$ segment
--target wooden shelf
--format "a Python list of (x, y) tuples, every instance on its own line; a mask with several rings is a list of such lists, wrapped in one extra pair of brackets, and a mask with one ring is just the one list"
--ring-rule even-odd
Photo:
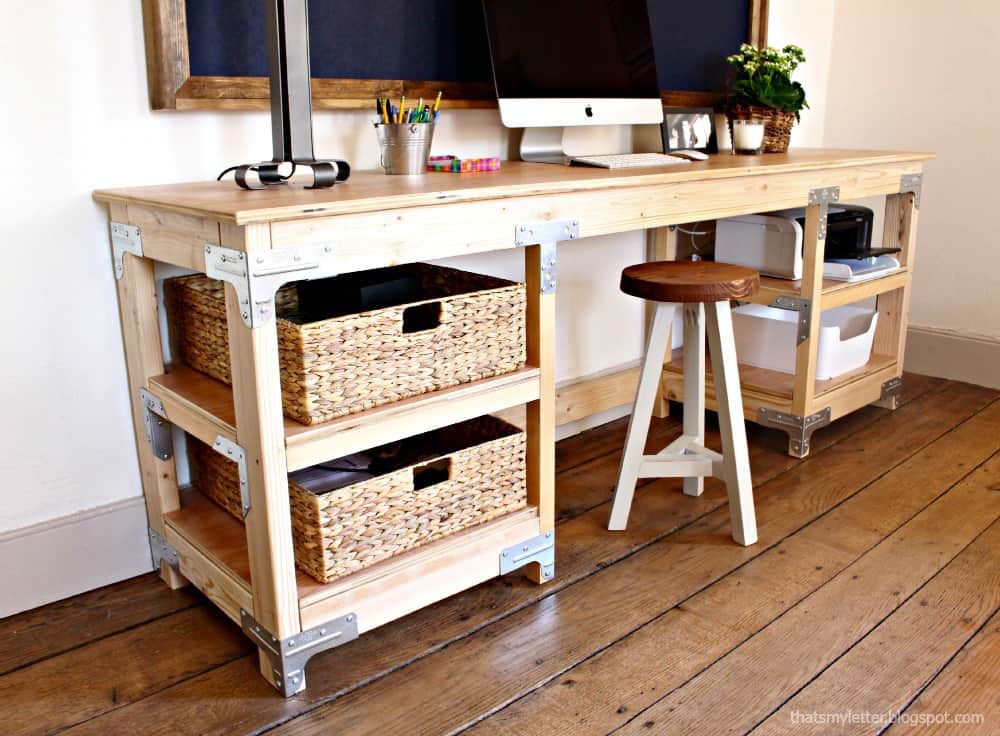
[[(525, 368), (518, 371), (410, 398), (308, 427), (286, 417), (284, 423), (288, 472), (327, 460), (483, 415), (496, 412), (536, 400), (540, 396), (539, 369)], [(184, 366), (178, 366), (168, 373), (149, 379), (149, 391), (162, 400), (168, 420), (210, 445), (219, 434), (236, 442), (234, 403), (230, 386)]]
[[(361, 631), (369, 630), (439, 599), (442, 589), (455, 593), (498, 575), (500, 551), (539, 534), (538, 509), (530, 507), (442, 539), (327, 584), (320, 583), (303, 572), (295, 570), (302, 626), (308, 628), (347, 613), (356, 613)], [(193, 488), (183, 491), (181, 508), (164, 516), (168, 542), (178, 549), (182, 573), (238, 623), (240, 607), (252, 612), (251, 580), (244, 526)]]
[[(795, 379), (795, 375), (744, 364), (739, 364), (741, 388), (744, 394), (752, 394), (762, 399), (772, 397), (784, 404), (791, 401)], [(830, 379), (816, 381), (815, 394), (817, 398), (829, 394), (856, 382), (895, 367), (896, 359), (890, 356), (873, 354), (867, 364), (858, 369)], [(665, 373), (680, 377), (683, 372), (683, 348), (673, 349), (670, 362), (664, 365)], [(683, 391), (670, 391), (678, 396), (669, 396), (673, 400), (682, 400)], [(710, 379), (711, 373), (710, 360), (706, 363), (706, 374)], [(706, 384), (707, 393), (714, 394), (710, 380)]]
[[(824, 278), (822, 289), (822, 309), (829, 309), (902, 288), (909, 284), (910, 274), (906, 268), (900, 268), (882, 277), (867, 281), (851, 283)], [(770, 304), (780, 296), (801, 297), (801, 282), (766, 276), (760, 276), (761, 285), (759, 290), (749, 301), (766, 305)]]

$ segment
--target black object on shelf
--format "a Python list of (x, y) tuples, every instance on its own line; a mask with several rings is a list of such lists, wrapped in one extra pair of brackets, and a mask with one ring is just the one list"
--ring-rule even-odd
[[(307, 166), (313, 170), (313, 183), (306, 188), (325, 188), (346, 180), (350, 173), (350, 165), (344, 160), (317, 160), (314, 156), (312, 122), (311, 77), (309, 50), (308, 0), (265, 0), (267, 7), (267, 24), (273, 155), (272, 161), (253, 164), (244, 164), (234, 167), (236, 184), (245, 189), (259, 189), (285, 184), (298, 166)], [(279, 167), (286, 164), (293, 165), (290, 173), (282, 174)], [(260, 183), (251, 181), (250, 173), (256, 173)]]

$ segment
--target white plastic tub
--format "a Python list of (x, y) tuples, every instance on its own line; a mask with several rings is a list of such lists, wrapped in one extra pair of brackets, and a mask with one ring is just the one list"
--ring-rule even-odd
[[(798, 312), (753, 304), (747, 304), (732, 310), (737, 356), (740, 363), (791, 374), (795, 373), (795, 361)], [(870, 359), (877, 322), (877, 312), (870, 308), (848, 305), (824, 311), (821, 316), (816, 379), (832, 378), (863, 367)]]

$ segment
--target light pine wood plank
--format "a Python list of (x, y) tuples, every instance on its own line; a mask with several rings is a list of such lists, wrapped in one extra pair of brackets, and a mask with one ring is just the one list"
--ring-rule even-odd
[(976, 472), (829, 582), (702, 673), (640, 713), (618, 732), (622, 734), (644, 733), (654, 726), (664, 732), (720, 733), (749, 731), (865, 636), (1000, 517), (1000, 495), (986, 491), (989, 484), (996, 483), (1000, 457), (984, 472)]
[(966, 714), (983, 717), (979, 724), (969, 722), (960, 726), (970, 733), (977, 727), (992, 727), (1000, 723), (1000, 611), (993, 616), (919, 696), (903, 712), (903, 717), (893, 729), (894, 734), (929, 736), (956, 732), (956, 725), (943, 722), (935, 722), (944, 714)]
[(609, 733), (726, 654), (825, 583), (932, 502), (979, 463), (1000, 448), (1000, 404), (995, 403), (868, 487), (743, 567), (683, 602), (663, 616), (471, 729), (470, 734), (560, 734)]
[[(907, 413), (908, 441), (890, 450), (889, 425), (861, 432), (830, 449), (827, 463), (805, 462), (762, 488), (758, 498), (761, 545), (746, 548), (726, 542), (729, 527), (728, 510), (721, 507), (689, 527), (658, 544), (654, 544), (556, 594), (511, 615), (487, 629), (311, 712), (307, 719), (296, 720), (275, 729), (274, 734), (305, 736), (329, 733), (444, 733), (469, 725), (486, 713), (494, 711), (662, 613), (706, 584), (720, 578), (853, 493), (941, 434), (941, 426), (918, 428), (928, 415), (913, 416), (913, 403), (883, 420), (889, 422)], [(657, 515), (644, 511), (625, 533), (608, 536), (596, 529), (588, 537), (589, 544), (613, 545), (616, 539), (655, 521)], [(855, 445), (852, 460), (831, 455), (860, 441), (873, 451), (872, 457), (859, 458)], [(960, 417), (979, 410), (994, 394), (984, 391)], [(633, 513), (637, 510), (656, 494), (638, 494)], [(795, 484), (796, 494), (781, 493), (786, 484)], [(363, 722), (356, 718), (360, 709), (366, 714)], [(681, 496), (694, 504), (703, 499)], [(914, 439), (927, 432), (925, 441)]]
[[(1000, 523), (994, 523), (933, 578), (866, 637), (760, 725), (756, 732), (764, 736), (828, 733), (830, 724), (802, 723), (803, 715), (861, 713), (873, 714), (886, 718), (879, 726), (888, 724), (891, 715), (899, 712), (906, 704), (990, 618), (1000, 604)], [(989, 496), (989, 485), (1000, 482), (1000, 463), (999, 459), (975, 472), (969, 481), (984, 496)], [(872, 733), (872, 723), (836, 723), (837, 733), (845, 736)]]
[[(555, 460), (555, 292), (543, 293), (542, 246), (534, 245), (525, 249), (525, 282), (527, 293), (526, 315), (526, 348), (528, 365), (539, 369), (539, 398), (526, 405), (527, 456), (527, 503), (538, 508), (540, 532), (547, 532), (554, 527)], [(531, 565), (528, 574), (538, 582), (543, 582), (540, 565)]]
[[(295, 218), (309, 218), (353, 212), (369, 212), (445, 202), (467, 202), (487, 199), (617, 189), (647, 185), (699, 182), (716, 182), (728, 179), (804, 173), (811, 176), (798, 182), (800, 203), (804, 203), (809, 188), (828, 185), (818, 171), (832, 172), (836, 178), (838, 169), (858, 169), (842, 172), (843, 198), (858, 196), (853, 189), (864, 179), (877, 175), (877, 169), (909, 164), (912, 173), (920, 172), (921, 162), (933, 156), (925, 153), (822, 149), (797, 149), (787, 153), (756, 157), (712, 156), (708, 161), (660, 169), (606, 170), (504, 161), (503, 171), (483, 177), (458, 177), (447, 174), (429, 175), (415, 179), (386, 176), (380, 171), (353, 171), (348, 185), (322, 190), (307, 190), (297, 184), (248, 194), (228, 182), (206, 182), (149, 186), (96, 191), (96, 200), (133, 202), (240, 224)], [(895, 182), (898, 192), (898, 172)]]

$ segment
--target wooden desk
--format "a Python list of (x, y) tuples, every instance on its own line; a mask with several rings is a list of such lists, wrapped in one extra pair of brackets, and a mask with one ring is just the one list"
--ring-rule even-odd
[[(617, 171), (508, 162), (497, 174), (392, 177), (372, 172), (356, 172), (347, 184), (319, 192), (293, 187), (246, 193), (229, 183), (182, 184), (96, 192), (96, 200), (109, 204), (124, 337), (142, 477), (154, 547), (166, 554), (160, 570), (171, 585), (192, 581), (260, 645), (262, 673), (287, 695), (305, 686), (301, 668), (310, 655), (499, 574), (504, 549), (531, 544), (529, 571), (539, 583), (554, 528), (554, 431), (556, 424), (632, 401), (636, 370), (575, 384), (556, 392), (554, 380), (556, 253), (559, 240), (654, 228), (650, 256), (663, 259), (676, 256), (676, 224), (807, 205), (802, 282), (767, 279), (757, 300), (769, 304), (778, 299), (800, 312), (803, 334), (817, 335), (821, 309), (880, 294), (875, 354), (865, 369), (831, 381), (815, 381), (816, 340), (808, 336), (799, 344), (794, 378), (750, 368), (743, 373), (746, 417), (789, 431), (791, 451), (805, 455), (812, 429), (878, 399), (891, 405), (903, 354), (922, 165), (928, 154), (855, 151), (804, 150), (758, 157), (721, 156), (679, 167)], [(272, 295), (282, 283), (390, 265), (522, 247), (526, 264), (528, 368), (520, 373), (463, 386), (308, 428), (283, 419)], [(295, 573), (286, 472), (320, 460), (483, 414), (503, 411), (526, 405), (529, 509), (433, 544), (325, 586)], [(234, 385), (232, 390), (184, 368), (165, 374), (153, 274), (155, 260), (225, 278)], [(209, 503), (182, 503), (172, 460), (147, 441), (147, 422), (155, 439), (163, 419), (206, 441), (234, 442), (245, 455), (250, 506), (245, 529)], [(822, 257), (827, 203), (887, 194), (885, 243), (902, 245), (902, 271), (877, 281), (847, 285), (822, 281)], [(663, 396), (680, 398), (680, 376), (667, 365)], [(436, 233), (433, 240), (412, 237), (416, 233)], [(267, 652), (283, 642), (281, 654)]]

